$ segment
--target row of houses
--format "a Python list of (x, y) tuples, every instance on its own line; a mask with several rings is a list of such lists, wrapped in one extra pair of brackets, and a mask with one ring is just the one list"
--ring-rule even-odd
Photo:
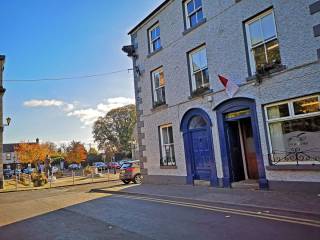
[[(129, 32), (132, 44), (122, 48), (133, 61), (135, 93), (138, 117), (137, 127), (139, 151), (139, 157), (143, 163), (144, 182), (155, 183), (191, 184), (201, 181), (205, 181), (216, 187), (230, 187), (240, 182), (256, 182), (260, 188), (306, 190), (320, 190), (320, 1), (310, 0), (303, 1), (299, 0), (286, 1), (280, 0), (226, 0), (222, 1), (202, 0), (166, 0)], [(233, 95), (228, 95), (224, 85), (237, 84), (240, 89)], [(218, 76), (223, 76), (222, 83)]]

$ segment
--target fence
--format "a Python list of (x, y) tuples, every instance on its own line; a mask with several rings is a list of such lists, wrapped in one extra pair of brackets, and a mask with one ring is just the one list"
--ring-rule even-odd
[(104, 169), (90, 168), (89, 171), (86, 167), (86, 169), (70, 170), (66, 170), (58, 171), (55, 173), (38, 173), (26, 174), (22, 173), (14, 175), (8, 176), (4, 181), (4, 191), (16, 191), (29, 189), (48, 188), (67, 186), (95, 183), (113, 181), (119, 180), (119, 169)]

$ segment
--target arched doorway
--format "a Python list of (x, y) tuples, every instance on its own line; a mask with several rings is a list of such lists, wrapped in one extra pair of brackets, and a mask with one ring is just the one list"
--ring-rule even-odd
[(211, 127), (212, 125), (210, 118), (204, 110), (200, 109), (191, 109), (186, 113), (182, 119), (181, 124), (181, 130), (183, 134), (185, 153), (186, 162), (187, 168), (187, 183), (192, 184), (194, 180), (201, 180), (210, 181), (212, 186), (218, 186), (218, 182), (217, 178), (213, 147)]
[(223, 183), (224, 187), (230, 187), (232, 182), (236, 182), (250, 179), (258, 181), (260, 188), (267, 188), (268, 184), (266, 177), (262, 154), (259, 130), (257, 117), (255, 100), (247, 98), (234, 98), (225, 101), (216, 106), (214, 110), (216, 110), (217, 116), (221, 154), (223, 170)]

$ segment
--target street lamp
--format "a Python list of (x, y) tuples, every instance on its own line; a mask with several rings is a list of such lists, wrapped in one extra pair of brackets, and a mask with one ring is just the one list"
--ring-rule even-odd
[(11, 118), (10, 117), (6, 118), (6, 120), (7, 124), (3, 126), (9, 126), (11, 122)]
[(7, 126), (9, 126), (11, 122), (11, 118), (9, 117), (7, 118), (6, 119), (6, 124), (2, 124), (4, 125), (0, 126), (0, 129), (2, 129)]

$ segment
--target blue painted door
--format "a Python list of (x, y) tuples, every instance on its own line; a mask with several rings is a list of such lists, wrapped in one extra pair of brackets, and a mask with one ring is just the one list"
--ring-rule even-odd
[(212, 149), (210, 145), (210, 141), (208, 131), (207, 129), (203, 130), (198, 130), (192, 131), (190, 132), (192, 141), (193, 163), (193, 169), (194, 179), (199, 180), (210, 180), (211, 172), (211, 165), (213, 154)]

